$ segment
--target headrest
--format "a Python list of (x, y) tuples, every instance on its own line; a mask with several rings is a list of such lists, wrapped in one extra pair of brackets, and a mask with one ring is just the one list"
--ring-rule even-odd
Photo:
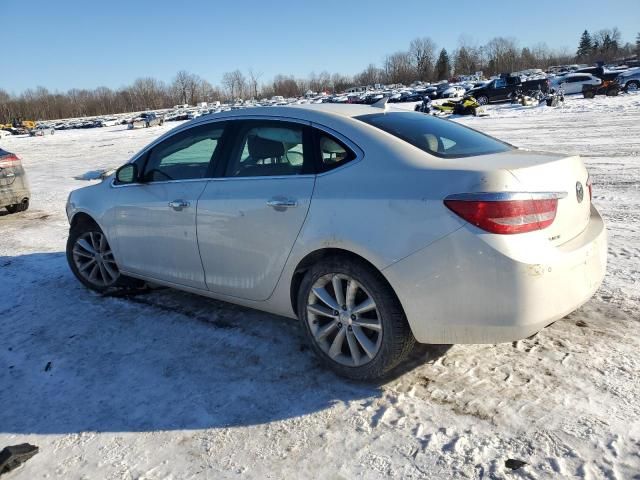
[(333, 153), (337, 154), (344, 153), (344, 148), (342, 147), (336, 142), (329, 138), (323, 136), (320, 141), (321, 151), (325, 153)]
[(284, 147), (282, 142), (265, 139), (254, 135), (248, 136), (248, 148), (250, 156), (254, 159), (261, 159), (281, 157), (284, 155)]

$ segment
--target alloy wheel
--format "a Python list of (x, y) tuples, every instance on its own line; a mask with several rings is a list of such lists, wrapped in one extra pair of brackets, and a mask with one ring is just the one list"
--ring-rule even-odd
[(372, 361), (381, 348), (383, 331), (381, 318), (374, 299), (364, 287), (352, 277), (344, 274), (331, 273), (318, 278), (311, 288), (307, 303), (307, 320), (314, 341), (323, 352), (334, 361), (346, 366), (359, 367)]
[(108, 287), (116, 283), (120, 276), (120, 274), (110, 247), (104, 234), (100, 232), (91, 231), (84, 233), (77, 238), (72, 250), (74, 263), (79, 273), (89, 282), (101, 288)]

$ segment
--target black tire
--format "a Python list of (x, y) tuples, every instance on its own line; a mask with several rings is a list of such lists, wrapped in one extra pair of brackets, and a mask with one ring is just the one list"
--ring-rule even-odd
[[(308, 270), (305, 274), (297, 294), (297, 306), (298, 316), (310, 345), (324, 365), (340, 376), (355, 380), (372, 380), (381, 378), (405, 359), (414, 347), (415, 341), (398, 298), (384, 278), (379, 272), (364, 262), (340, 256), (323, 259)], [(318, 345), (311, 330), (307, 306), (311, 293), (311, 289), (318, 280), (330, 274), (347, 275), (365, 289), (375, 302), (381, 325), (381, 341), (378, 351), (372, 359), (360, 366), (347, 366), (333, 359)], [(341, 328), (348, 328), (351, 332), (351, 326)]]
[(637, 92), (640, 88), (640, 82), (636, 80), (633, 80), (626, 83), (625, 87), (625, 91), (627, 92), (634, 91), (632, 92)]
[(25, 211), (29, 208), (29, 198), (24, 198), (21, 203), (12, 205), (6, 206), (6, 211), (7, 209), (8, 213), (12, 214)]
[(476, 97), (476, 101), (481, 105), (488, 105), (489, 101), (488, 97), (484, 95), (479, 95), (481, 96)]
[(144, 287), (144, 282), (123, 275), (118, 272), (118, 277), (113, 283), (102, 285), (92, 282), (81, 273), (74, 257), (74, 248), (79, 238), (85, 234), (92, 232), (104, 235), (99, 226), (94, 221), (80, 221), (70, 229), (66, 247), (66, 255), (69, 266), (71, 270), (78, 280), (86, 287), (99, 293), (110, 293), (123, 290), (135, 290)]
[(591, 99), (593, 99), (595, 96), (595, 92), (592, 90), (587, 90), (583, 92), (583, 94), (584, 98)]

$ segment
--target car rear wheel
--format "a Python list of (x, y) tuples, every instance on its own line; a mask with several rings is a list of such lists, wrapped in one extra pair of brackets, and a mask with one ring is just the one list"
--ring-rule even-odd
[(476, 101), (481, 105), (487, 105), (489, 102), (488, 97), (483, 95), (476, 97)]
[(97, 292), (104, 293), (114, 289), (125, 288), (131, 288), (141, 285), (139, 281), (121, 275), (108, 241), (102, 230), (93, 222), (83, 222), (71, 228), (68, 238), (66, 250), (67, 259), (70, 267), (75, 276), (87, 287)]
[(380, 273), (363, 263), (347, 258), (336, 257), (321, 261), (306, 272), (298, 293), (298, 313), (310, 344), (323, 363), (339, 375), (356, 380), (376, 379), (383, 376), (405, 359), (415, 342), (399, 301)]
[(12, 214), (25, 211), (29, 208), (29, 198), (24, 198), (21, 203), (12, 205), (6, 206), (6, 211), (7, 209), (8, 213)]

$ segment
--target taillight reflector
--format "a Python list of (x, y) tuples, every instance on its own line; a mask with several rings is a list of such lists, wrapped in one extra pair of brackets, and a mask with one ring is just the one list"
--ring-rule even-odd
[(447, 207), (466, 221), (490, 233), (503, 234), (515, 234), (544, 229), (553, 223), (557, 212), (558, 198), (552, 199), (528, 200), (506, 200), (496, 201), (474, 200), (445, 200), (444, 202)]

